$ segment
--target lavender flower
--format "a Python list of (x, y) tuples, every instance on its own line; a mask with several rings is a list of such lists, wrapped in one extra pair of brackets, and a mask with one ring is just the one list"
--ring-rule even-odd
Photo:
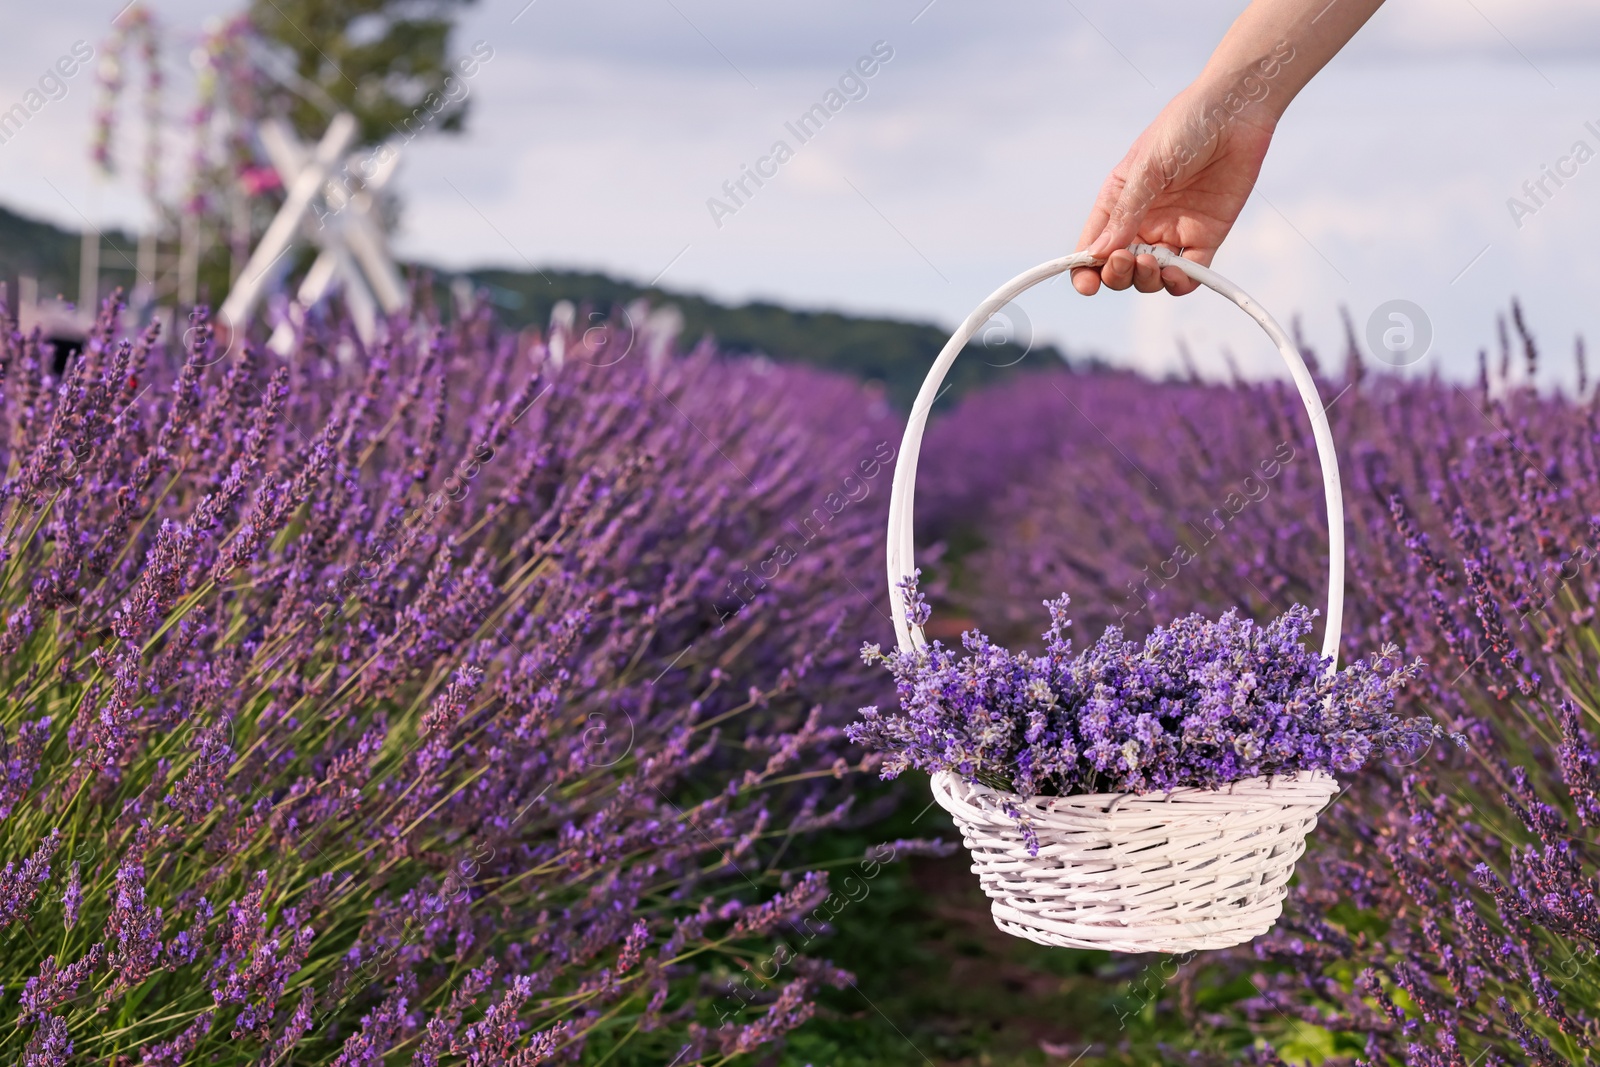
[(0, 873), (0, 929), (4, 929), (23, 915), (37, 897), (50, 873), (50, 859), (59, 846), (60, 832), (54, 829), (28, 858), (19, 863), (11, 860)]
[[(1600, 862), (1586, 827), (1599, 816), (1594, 738), (1600, 713), (1594, 628), (1600, 593), (1600, 461), (1592, 383), (1577, 396), (1542, 394), (1509, 379), (1515, 325), (1529, 351), (1526, 328), (1515, 315), (1502, 331), (1498, 377), (1484, 357), (1479, 388), (1375, 374), (1319, 382), (1340, 451), (1350, 543), (1343, 659), (1392, 644), (1431, 665), (1395, 696), (1398, 718), (1431, 717), (1469, 742), (1466, 750), (1425, 737), (1372, 747), (1367, 769), (1320, 819), (1277, 929), (1255, 945), (1214, 958), (1215, 982), (1249, 978), (1260, 992), (1215, 1013), (1206, 1044), (1242, 1032), (1281, 1048), (1315, 1025), (1370, 1065), (1581, 1062), (1597, 1040)], [(961, 579), (940, 598), (1014, 649), (1027, 639), (1021, 607), (1040, 586), (1070, 592), (1081, 621), (1142, 636), (1167, 618), (1240, 606), (1262, 618), (1325, 595), (1326, 553), (1321, 484), (1299, 400), (1284, 384), (1149, 382), (1113, 374), (1052, 372), (975, 397), (929, 428), (930, 469), (978, 455), (959, 480), (929, 494), (947, 501), (941, 533), (981, 532), (984, 546), (961, 561)], [(1237, 1048), (1218, 1056), (1151, 1053), (1150, 1061), (1231, 1064), (1256, 1054)], [(1360, 732), (1340, 746), (1359, 757)]]
[(65, 925), (69, 930), (76, 926), (82, 901), (81, 864), (75, 860), (72, 864), (66, 885), (62, 892), (61, 900)]
[[(923, 649), (885, 654), (870, 645), (863, 654), (868, 662), (884, 661), (894, 674), (903, 711), (896, 715), (865, 707), (862, 721), (847, 728), (850, 739), (887, 754), (882, 776), (893, 777), (909, 767), (954, 773), (1026, 795), (1170, 790), (1181, 787), (1216, 787), (1251, 777), (1314, 770), (1343, 774), (1359, 769), (1376, 750), (1416, 747), (1443, 732), (1430, 718), (1401, 719), (1392, 713), (1394, 693), (1421, 670), (1421, 663), (1392, 667), (1399, 650), (1386, 648), (1372, 665), (1361, 660), (1331, 675), (1324, 659), (1303, 646), (1315, 613), (1297, 606), (1264, 627), (1231, 611), (1214, 623), (1194, 614), (1155, 630), (1141, 645), (1112, 627), (1091, 647), (1074, 656), (1067, 634), (1066, 597), (1052, 604), (1044, 654), (1011, 653), (973, 630), (964, 635), (964, 657), (936, 642)], [(926, 619), (913, 579), (905, 583), (909, 615)]]
[(41, 1021), (24, 1049), (21, 1061), (22, 1067), (65, 1067), (72, 1062), (74, 1044), (65, 1020), (57, 1016), (48, 1016)]
[[(650, 1039), (682, 1046), (693, 1020), (681, 1010), (707, 973), (750, 955), (811, 905), (819, 880), (780, 872), (781, 833), (820, 842), (854, 792), (861, 761), (842, 738), (839, 715), (882, 689), (850, 647), (883, 603), (838, 590), (870, 573), (887, 502), (886, 463), (901, 430), (870, 390), (833, 374), (719, 356), (713, 346), (628, 360), (625, 324), (507, 334), (484, 311), (447, 323), (423, 302), (367, 350), (345, 322), (314, 318), (288, 360), (242, 336), (221, 363), (204, 314), (181, 346), (152, 329), (124, 338), (113, 299), (63, 375), (0, 307), (0, 472), (0, 554), (12, 579), (0, 593), (0, 825), (6, 832), (0, 863), (0, 1005), (21, 1022), (0, 1036), (0, 1061), (223, 1064), (532, 1063)], [(770, 1043), (805, 1015), (798, 1003), (762, 1031)]]

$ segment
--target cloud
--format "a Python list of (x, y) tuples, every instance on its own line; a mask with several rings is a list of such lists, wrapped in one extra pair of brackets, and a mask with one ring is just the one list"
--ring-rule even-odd
[(1500, 59), (1507, 62), (1557, 58), (1583, 58), (1600, 53), (1600, 10), (1586, 0), (1391, 0), (1374, 18), (1363, 36), (1371, 39), (1362, 42), (1366, 49), (1392, 56)]
[[(419, 140), (401, 163), (405, 253), (449, 265), (579, 265), (648, 280), (674, 262), (662, 283), (731, 299), (762, 297), (808, 306), (902, 315), (954, 325), (992, 288), (1028, 266), (1071, 249), (1103, 176), (1162, 105), (1198, 71), (1239, 7), (1164, 0), (1013, 4), (915, 0), (736, 3), (732, 0), (540, 0), (511, 23), (527, 0), (488, 0), (469, 9), (457, 43), (486, 39), (497, 53), (475, 85), (468, 136)], [(1591, 299), (1600, 268), (1562, 253), (1600, 223), (1600, 171), (1577, 178), (1519, 232), (1504, 201), (1568, 149), (1588, 118), (1600, 119), (1600, 13), (1590, 0), (1390, 0), (1352, 46), (1314, 82), (1282, 122), (1259, 189), (1218, 264), (1286, 320), (1298, 311), (1319, 350), (1342, 351), (1341, 304), (1359, 318), (1388, 298), (1415, 299), (1435, 319), (1437, 353), (1417, 372), (1475, 373), (1476, 347), (1493, 336), (1495, 312), (1517, 291), (1553, 349), (1597, 325)], [(1203, 365), (1220, 373), (1222, 346), (1232, 348), (1246, 373), (1277, 373), (1276, 357), (1250, 321), (1216, 299), (1119, 296), (1082, 300), (1060, 282), (1024, 300), (1039, 338), (1159, 370), (1176, 368), (1175, 337), (1185, 335)], [(61, 114), (30, 126), (27, 152), (0, 151), (0, 198), (78, 225), (45, 177), (95, 217), (136, 217), (134, 181), (109, 184), (93, 208), (84, 164), (92, 93), (61, 100)], [(820, 97), (848, 63), (881, 38), (895, 47), (895, 60), (721, 230), (712, 225), (704, 202), (783, 135), (783, 124)], [(64, 40), (103, 40), (108, 13), (82, 0), (65, 0), (0, 44), (0, 71), (27, 72)], [(176, 27), (197, 27), (205, 14), (200, 0), (161, 5)]]

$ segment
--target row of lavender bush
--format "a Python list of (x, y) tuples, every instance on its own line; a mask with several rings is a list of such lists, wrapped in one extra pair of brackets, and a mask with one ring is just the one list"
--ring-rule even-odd
[[(182, 338), (120, 337), (108, 314), (59, 382), (38, 339), (0, 330), (0, 600), (5, 703), (0, 708), (0, 1008), (15, 1014), (0, 1055), (26, 1064), (718, 1063), (768, 1044), (808, 1017), (814, 990), (849, 976), (784, 947), (826, 898), (827, 834), (845, 824), (861, 761), (836, 728), (879, 693), (854, 650), (887, 630), (879, 544), (899, 425), (872, 391), (805, 369), (664, 350), (615, 328), (512, 337), (481, 316), (444, 326), (426, 311), (369, 354), (337, 327), (315, 327), (288, 361), (222, 348), (200, 318)], [(1340, 799), (1322, 825), (1285, 922), (1269, 941), (1210, 965), (1249, 972), (1260, 994), (1198, 1023), (1197, 1050), (1238, 1041), (1381, 1064), (1576, 1063), (1594, 1038), (1600, 920), (1588, 824), (1600, 817), (1595, 554), (1600, 551), (1600, 428), (1591, 405), (1486, 380), (1475, 387), (1362, 376), (1322, 380), (1345, 471), (1353, 546), (1346, 656), (1394, 643), (1431, 666), (1404, 701), (1468, 734), (1471, 746), (1394, 754)], [(1079, 628), (1141, 631), (1189, 610), (1274, 612), (1324, 597), (1321, 486), (1299, 402), (1283, 385), (1153, 383), (1132, 375), (1060, 371), (975, 395), (932, 428), (919, 491), (919, 526), (977, 551), (930, 555), (940, 595), (1006, 641), (1026, 642), (1044, 597), (1070, 592)]]
[[(314, 327), (287, 361), (218, 343), (201, 314), (181, 338), (121, 337), (110, 308), (59, 381), (38, 338), (0, 327), (0, 685), (0, 853), (0, 1008), (16, 1021), (0, 1037), (0, 1060), (28, 1064), (340, 1064), (716, 1063), (769, 1042), (807, 1018), (815, 988), (849, 979), (826, 962), (773, 948), (772, 940), (830, 897), (818, 832), (845, 822), (860, 766), (837, 730), (876, 685), (855, 656), (862, 632), (882, 628), (881, 529), (899, 424), (872, 392), (841, 378), (698, 350), (674, 355), (614, 327), (506, 336), (482, 315), (446, 325), (425, 311), (366, 353), (338, 326)], [(761, 958), (774, 966), (726, 991)]]
[[(1514, 353), (1531, 381), (1539, 353), (1518, 317), (1517, 353), (1503, 339), (1499, 373), (1473, 384), (1367, 375), (1352, 352), (1342, 375), (1319, 376), (1344, 472), (1351, 552), (1343, 656), (1351, 659), (1393, 642), (1429, 667), (1403, 695), (1399, 711), (1435, 716), (1470, 742), (1392, 754), (1337, 801), (1314, 836), (1285, 919), (1270, 937), (1223, 960), (1179, 962), (1247, 973), (1258, 993), (1201, 1019), (1182, 1063), (1208, 1048), (1230, 1063), (1243, 1041), (1263, 1061), (1426, 1065), (1583, 1064), (1600, 1034), (1600, 890), (1592, 828), (1600, 822), (1600, 645), (1593, 622), (1600, 584), (1600, 420), (1579, 360), (1578, 395), (1541, 395), (1510, 380)], [(1267, 617), (1295, 603), (1324, 604), (1327, 542), (1320, 476), (1303, 409), (1287, 384), (1154, 383), (1130, 375), (1051, 372), (973, 396), (932, 430), (919, 493), (935, 535), (982, 546), (942, 565), (937, 546), (927, 558), (940, 571), (942, 596), (993, 635), (1025, 644), (1043, 598), (1067, 591), (1086, 638), (1115, 623), (1136, 634), (1193, 609), (1215, 614), (1235, 605)]]

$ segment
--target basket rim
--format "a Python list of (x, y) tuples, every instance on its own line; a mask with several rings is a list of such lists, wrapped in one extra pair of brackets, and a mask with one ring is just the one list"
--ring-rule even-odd
[(1310, 794), (1326, 792), (1330, 797), (1341, 788), (1337, 779), (1325, 770), (1310, 770), (1254, 776), (1215, 786), (1187, 786), (1141, 793), (1132, 792), (1054, 795), (1037, 794), (1027, 797), (968, 779), (954, 771), (944, 770), (930, 774), (930, 783), (936, 796), (945, 795), (972, 805), (977, 801), (986, 801), (997, 806), (1008, 804), (1019, 808), (1035, 806), (1041, 803), (1084, 810), (1098, 809), (1107, 814), (1113, 813), (1130, 800), (1146, 804), (1165, 803), (1192, 798), (1234, 795), (1239, 787), (1244, 786), (1257, 795), (1264, 791), (1296, 792)]

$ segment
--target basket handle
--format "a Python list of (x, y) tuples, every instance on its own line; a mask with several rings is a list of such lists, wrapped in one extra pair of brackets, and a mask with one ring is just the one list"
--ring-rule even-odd
[[(1001, 307), (1037, 284), (1080, 266), (1096, 266), (1103, 262), (1085, 251), (1043, 263), (1011, 279), (982, 302), (965, 320), (941, 350), (917, 396), (905, 431), (893, 480), (887, 534), (887, 574), (898, 646), (906, 652), (926, 644), (921, 628), (909, 622), (898, 584), (915, 570), (912, 513), (920, 447), (931, 406), (950, 367), (972, 337)], [(1265, 330), (1287, 365), (1309, 417), (1322, 472), (1329, 525), (1329, 590), (1323, 656), (1331, 659), (1330, 670), (1336, 667), (1342, 624), (1345, 555), (1343, 506), (1337, 458), (1326, 414), (1313, 378), (1294, 343), (1272, 316), (1239, 287), (1208, 268), (1160, 247), (1137, 243), (1129, 248), (1135, 255), (1152, 254), (1162, 267), (1172, 266), (1232, 301)]]

